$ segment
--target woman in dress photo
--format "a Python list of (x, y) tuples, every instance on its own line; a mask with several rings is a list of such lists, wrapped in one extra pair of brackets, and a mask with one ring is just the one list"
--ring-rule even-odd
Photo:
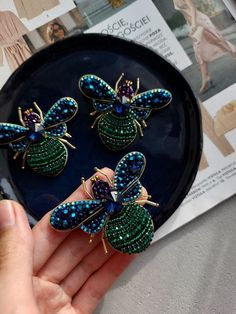
[(10, 11), (0, 11), (0, 67), (4, 65), (4, 55), (11, 71), (13, 72), (21, 64), (32, 55), (31, 51), (23, 37), (28, 31), (28, 30), (18, 17), (14, 13)]
[(174, 4), (176, 10), (180, 11), (183, 15), (190, 29), (189, 35), (193, 41), (193, 45), (195, 56), (200, 68), (202, 82), (199, 93), (205, 93), (213, 84), (212, 78), (209, 74), (208, 69), (208, 62), (212, 61), (220, 57), (226, 53), (230, 53), (232, 57), (236, 59), (236, 47), (222, 36), (219, 31), (207, 15), (197, 10), (192, 0), (173, 0)]
[(47, 39), (48, 43), (51, 44), (56, 42), (65, 38), (66, 34), (66, 31), (63, 25), (62, 25), (57, 22), (52, 22), (50, 23), (49, 23), (46, 29)]

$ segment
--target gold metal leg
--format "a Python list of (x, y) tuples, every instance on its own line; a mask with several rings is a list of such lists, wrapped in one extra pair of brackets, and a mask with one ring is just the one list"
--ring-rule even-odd
[(86, 184), (85, 179), (83, 176), (81, 179), (81, 183), (84, 191), (88, 196), (90, 199), (93, 199), (92, 195), (90, 194), (88, 190)]
[(115, 85), (115, 90), (117, 93), (118, 89), (118, 86), (121, 80), (124, 76), (124, 73), (122, 73), (120, 77), (118, 79)]
[(20, 168), (25, 169), (25, 163), (27, 151), (25, 151), (22, 157), (22, 167)]
[(92, 112), (88, 115), (92, 116), (96, 115), (98, 111), (96, 110)]
[(17, 159), (18, 155), (19, 157), (20, 152), (16, 152), (14, 156), (13, 157), (14, 160)]
[(103, 115), (104, 114), (100, 114), (94, 121), (91, 127), (91, 128), (95, 128), (94, 127), (98, 121)]
[(92, 243), (95, 236), (95, 234), (91, 234), (89, 240), (89, 244), (91, 244)]
[(64, 137), (65, 136), (68, 138), (72, 138), (72, 137), (69, 133), (65, 133)]
[(108, 251), (104, 237), (101, 238), (102, 242), (105, 255), (109, 254), (108, 253)]
[(141, 123), (144, 129), (145, 127), (146, 129), (147, 125), (146, 122), (143, 120), (142, 119)]
[(105, 231), (106, 227), (109, 217), (107, 216), (105, 220), (104, 226), (102, 230), (101, 236), (101, 240), (102, 242), (105, 255), (109, 254), (108, 253), (108, 250), (106, 244), (105, 235)]
[(43, 119), (43, 114), (41, 110), (37, 104), (38, 103), (34, 102), (33, 103), (40, 116), (41, 122)]
[(74, 146), (66, 140), (62, 138), (58, 138), (58, 140), (59, 140), (70, 147), (70, 148), (75, 149), (77, 148)]
[(135, 122), (139, 130), (141, 138), (142, 136), (143, 138), (143, 133), (141, 124), (135, 119)]
[(100, 169), (96, 167), (94, 169), (95, 171), (100, 173), (105, 176), (110, 184), (112, 185), (113, 183), (112, 179), (105, 173)]
[(106, 223), (108, 221), (106, 221), (104, 225), (104, 227), (102, 231), (101, 240), (102, 242), (105, 255), (109, 254), (108, 253), (108, 250), (106, 245), (105, 236), (104, 232)]
[(159, 207), (159, 204), (151, 201), (145, 200), (136, 200), (135, 203), (138, 204), (143, 205), (147, 204), (151, 205), (155, 207)]
[(141, 79), (137, 78), (137, 82), (136, 89), (134, 95), (134, 96), (137, 95), (140, 87), (140, 80)]
[(22, 157), (22, 169), (25, 169), (25, 162), (28, 150), (29, 150), (31, 143), (32, 142), (29, 142), (26, 148)]
[(21, 107), (18, 107), (18, 113), (19, 119), (22, 125), (25, 127), (25, 123), (22, 116), (22, 111)]

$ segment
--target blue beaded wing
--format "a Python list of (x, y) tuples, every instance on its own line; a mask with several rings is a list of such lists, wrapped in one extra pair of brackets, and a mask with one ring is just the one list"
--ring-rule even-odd
[(30, 142), (30, 140), (26, 137), (22, 139), (9, 144), (9, 145), (14, 152), (20, 152), (18, 153), (24, 152), (27, 148)]
[[(150, 112), (150, 110), (154, 109), (160, 109), (166, 106), (170, 103), (172, 99), (172, 95), (168, 90), (162, 89), (153, 89), (139, 94), (132, 99), (130, 104), (131, 110), (134, 116), (137, 120), (144, 120), (149, 116)], [(147, 111), (146, 113), (144, 112)]]
[[(95, 100), (94, 106), (96, 110), (103, 112), (112, 108), (112, 104), (116, 99), (117, 95), (114, 89), (102, 79), (95, 75), (89, 74), (82, 76), (79, 81), (79, 87), (84, 96), (91, 99)], [(107, 107), (109, 109), (106, 109), (106, 105)]]
[(10, 144), (10, 143), (18, 140), (25, 137), (26, 136), (28, 132), (28, 128), (19, 125), (7, 123), (0, 123), (0, 144)]
[(143, 154), (139, 152), (131, 152), (124, 156), (120, 161), (117, 166), (115, 170), (114, 183), (114, 190), (119, 191), (123, 196), (125, 202), (129, 202), (134, 200), (138, 198), (141, 194), (142, 186), (139, 180), (145, 168), (146, 162), (145, 158)]
[[(41, 123), (42, 127), (48, 132), (52, 131), (52, 135), (54, 133), (51, 129), (56, 127), (55, 132), (56, 134), (56, 130), (58, 130), (57, 126), (66, 122), (70, 120), (76, 113), (78, 109), (78, 105), (76, 101), (73, 99), (69, 97), (66, 97), (59, 99), (49, 110), (44, 117), (43, 121)], [(59, 130), (61, 131), (63, 127), (62, 126)]]
[(112, 109), (113, 107), (113, 103), (111, 102), (105, 102), (94, 100), (93, 103), (94, 109), (102, 113), (105, 112), (106, 112)]
[(146, 120), (149, 116), (150, 115), (152, 110), (150, 109), (151, 110), (147, 109), (141, 109), (133, 108), (132, 107), (131, 112), (134, 118), (135, 119), (139, 121)]
[(93, 234), (101, 231), (104, 226), (106, 219), (108, 215), (106, 212), (102, 212), (97, 215), (93, 219), (86, 223), (85, 223), (79, 227), (85, 232), (91, 234)]
[(60, 205), (54, 209), (51, 215), (50, 219), (50, 223), (53, 228), (59, 230), (71, 230), (80, 227), (86, 223), (92, 222), (92, 219), (99, 216), (100, 212), (102, 212), (102, 200), (80, 200), (82, 201), (68, 202)]
[(45, 131), (45, 135), (46, 134), (51, 137), (62, 137), (66, 134), (67, 130), (67, 127), (65, 123), (64, 123), (53, 127), (54, 128), (47, 129), (47, 131)]

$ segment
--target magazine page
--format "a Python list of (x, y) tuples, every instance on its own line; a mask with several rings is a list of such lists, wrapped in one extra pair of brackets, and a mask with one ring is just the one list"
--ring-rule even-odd
[(72, 0), (49, 0), (42, 2), (35, 0), (28, 1), (16, 0), (1, 0), (0, 3), (0, 74), (0, 89), (14, 70), (18, 68), (19, 65), (31, 56), (34, 52), (27, 41), (27, 34), (32, 30), (46, 23), (72, 9), (76, 7)]
[(235, 19), (236, 19), (236, 1), (234, 0), (223, 0), (225, 4)]
[[(47, 0), (43, 1), (43, 5), (36, 0), (31, 1), (25, 0), (0, 0), (0, 23), (1, 27), (0, 42), (0, 89), (15, 69), (23, 62), (37, 51), (64, 38), (80, 33), (127, 7), (127, 6), (134, 1), (130, 0), (123, 1), (117, 0), (78, 0), (74, 1), (70, 0)], [(14, 25), (14, 29), (9, 29), (9, 22)], [(16, 54), (12, 53), (16, 50)]]
[[(208, 210), (220, 202), (234, 194), (236, 189), (236, 95), (236, 22), (232, 15), (235, 11), (233, 6), (228, 6), (235, 1), (225, 1), (226, 5), (220, 0), (204, 0), (192, 1), (192, 6), (186, 5), (190, 1), (180, 0), (98, 0), (94, 1), (88, 0), (65, 1), (61, 0), (48, 0), (48, 7), (40, 8), (35, 4), (39, 1), (30, 1), (27, 12), (22, 11), (21, 0), (3, 0), (0, 4), (1, 25), (5, 27), (7, 20), (12, 19), (17, 31), (14, 35), (18, 42), (8, 42), (7, 37), (0, 41), (0, 88), (4, 84), (12, 72), (25, 60), (37, 51), (66, 37), (83, 32), (110, 34), (134, 40), (150, 47), (166, 58), (180, 70), (192, 87), (201, 102), (204, 134), (204, 149), (199, 171), (193, 186), (181, 206), (155, 234), (155, 240), (164, 236)], [(17, 54), (13, 57), (11, 53), (12, 49), (17, 47)]]
[(234, 84), (207, 100), (202, 105), (202, 110), (204, 133), (204, 147), (203, 151), (202, 164), (194, 183), (187, 196), (176, 212), (156, 232), (154, 240), (159, 239), (200, 215), (224, 200), (233, 195), (236, 191), (236, 105), (236, 84)]
[[(236, 22), (224, 4), (221, 0), (210, 0), (193, 1), (193, 7), (189, 8), (184, 0), (154, 0), (156, 6), (192, 62), (191, 66), (181, 71), (201, 101), (201, 108), (203, 124), (204, 140), (203, 153), (198, 174), (194, 183), (188, 195), (180, 207), (166, 223), (157, 232), (155, 239), (160, 238), (203, 213), (235, 193), (236, 189), (236, 96), (236, 78), (235, 74), (236, 68)], [(193, 21), (191, 13), (196, 17)]]
[[(1, 0), (0, 5), (0, 9), (1, 15), (4, 12), (9, 12), (13, 17), (13, 15), (21, 21), (24, 24), (25, 28), (30, 31), (47, 22), (54, 18), (59, 16), (75, 7), (75, 3), (71, 0), (50, 0), (42, 1), (32, 0), (28, 1), (18, 0)], [(2, 21), (3, 16), (1, 18)]]
[(125, 9), (108, 19), (100, 23), (86, 31), (88, 33), (99, 33), (113, 35), (131, 39), (141, 43), (155, 50), (174, 64), (181, 70), (191, 65), (191, 61), (173, 34), (163, 18), (156, 8), (152, 1), (137, 0)]

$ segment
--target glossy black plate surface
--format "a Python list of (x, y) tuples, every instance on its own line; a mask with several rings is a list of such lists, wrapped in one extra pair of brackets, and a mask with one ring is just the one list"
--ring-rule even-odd
[[(33, 101), (37, 102), (45, 113), (57, 99), (66, 96), (74, 97), (79, 102), (79, 114), (68, 123), (68, 131), (73, 137), (70, 141), (77, 146), (77, 150), (69, 149), (69, 159), (65, 170), (57, 177), (43, 177), (34, 173), (29, 169), (21, 170), (21, 159), (12, 161), (13, 152), (9, 149), (0, 149), (0, 180), (1, 188), (7, 197), (16, 197), (34, 217), (39, 218), (45, 213), (60, 203), (76, 189), (80, 183), (81, 175), (87, 178), (92, 175), (94, 166), (102, 167), (106, 166), (114, 169), (121, 157), (133, 150), (141, 151), (146, 155), (147, 165), (141, 181), (156, 202), (161, 203), (159, 208), (149, 208), (154, 220), (156, 230), (177, 209), (191, 186), (197, 171), (201, 153), (202, 142), (201, 123), (200, 113), (196, 98), (188, 84), (180, 73), (170, 64), (152, 51), (140, 45), (114, 37), (91, 34), (68, 38), (51, 46), (36, 54), (21, 66), (10, 78), (0, 93), (0, 116), (1, 122), (19, 123), (17, 113), (17, 107), (27, 108), (31, 106)], [(101, 77), (113, 87), (118, 77), (124, 71), (126, 78), (135, 81), (138, 76), (141, 83), (140, 92), (157, 87), (168, 89), (173, 95), (173, 101), (169, 106), (159, 111), (154, 111), (147, 120), (148, 128), (144, 129), (144, 138), (137, 137), (134, 143), (123, 151), (111, 152), (101, 143), (96, 130), (89, 128), (94, 119), (88, 115), (93, 110), (92, 105), (81, 94), (78, 89), (78, 80), (83, 74), (92, 73)]]

